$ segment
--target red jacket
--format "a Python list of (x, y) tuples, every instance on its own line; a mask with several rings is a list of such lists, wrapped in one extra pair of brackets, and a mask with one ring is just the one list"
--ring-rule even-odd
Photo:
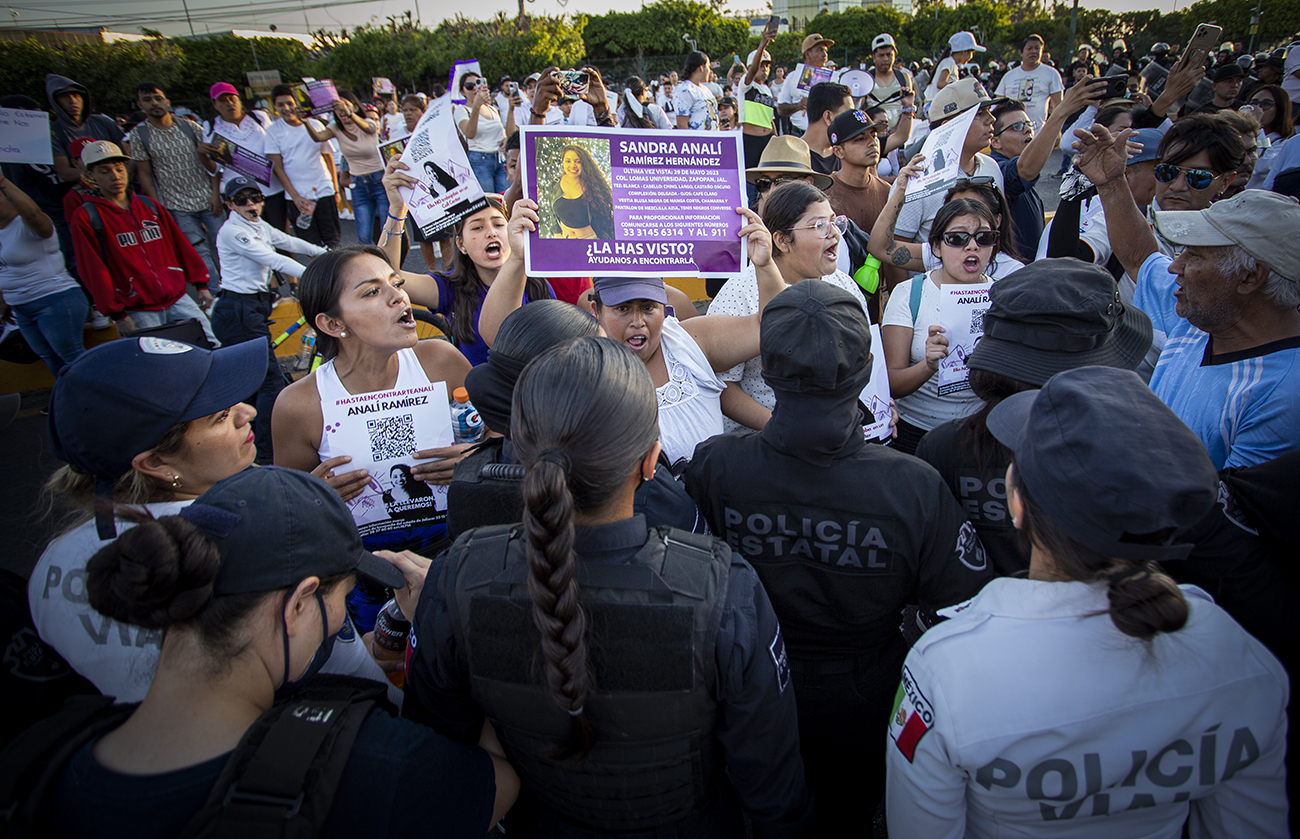
[[(118, 319), (136, 310), (157, 311), (173, 305), (185, 291), (186, 281), (206, 290), (209, 278), (205, 264), (165, 208), (155, 204), (153, 209), (133, 193), (129, 211), (122, 209), (112, 201), (96, 195), (88, 195), (69, 220), (78, 272), (98, 311)], [(103, 222), (102, 239), (91, 224), (87, 208), (92, 204), (97, 207)]]

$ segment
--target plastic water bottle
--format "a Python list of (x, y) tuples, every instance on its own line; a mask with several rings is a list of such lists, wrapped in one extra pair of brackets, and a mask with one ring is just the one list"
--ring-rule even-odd
[[(403, 614), (395, 599), (390, 599), (376, 617), (372, 639), (373, 655), (377, 662), (399, 661), (404, 659), (411, 623)], [(402, 687), (404, 682), (404, 671), (398, 670), (385, 673), (390, 680), (396, 687)]]
[[(311, 226), (315, 209), (317, 205), (317, 201), (314, 197), (308, 201), (309, 207), (307, 213), (300, 212), (295, 222), (296, 227), (303, 230), (307, 230)], [(314, 196), (317, 189), (313, 187), (312, 191)]]
[(482, 439), (486, 432), (483, 422), (478, 412), (469, 401), (467, 390), (463, 387), (459, 387), (453, 393), (453, 401), (451, 408), (454, 442), (458, 444), (467, 443), (475, 443)]
[(315, 351), (316, 341), (316, 333), (308, 326), (304, 331), (295, 361), (294, 368), (297, 370), (307, 370)]

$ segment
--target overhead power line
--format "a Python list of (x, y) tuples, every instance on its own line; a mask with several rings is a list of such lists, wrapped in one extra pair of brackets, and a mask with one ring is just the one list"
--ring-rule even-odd
[[(159, 23), (183, 23), (189, 20), (200, 22), (245, 21), (250, 10), (249, 3), (209, 6), (192, 10), (188, 16), (182, 11), (158, 13), (128, 13), (106, 14), (101, 11), (95, 12), (78, 11), (72, 8), (60, 9), (13, 4), (14, 9), (39, 12), (52, 17), (23, 18), (20, 28), (56, 28), (61, 26), (96, 27), (154, 26)], [(266, 17), (278, 15), (300, 14), (304, 11), (379, 2), (384, 0), (332, 0), (328, 2), (313, 3), (291, 2), (268, 2), (254, 6), (257, 14)], [(102, 10), (104, 3), (82, 3), (75, 0), (65, 0), (60, 6), (97, 6)]]

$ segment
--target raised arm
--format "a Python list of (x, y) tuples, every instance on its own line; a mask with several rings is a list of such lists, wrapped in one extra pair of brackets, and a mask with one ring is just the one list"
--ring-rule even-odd
[(1106, 217), (1107, 228), (1112, 250), (1129, 276), (1136, 278), (1142, 265), (1151, 254), (1157, 252), (1158, 245), (1147, 221), (1131, 194), (1125, 175), (1128, 153), (1127, 140), (1134, 132), (1130, 130), (1121, 131), (1113, 136), (1104, 126), (1094, 125), (1090, 132), (1077, 131), (1076, 149), (1080, 152), (1076, 165), (1097, 187)]
[(27, 194), (2, 175), (0, 175), (0, 191), (13, 206), (27, 229), (39, 238), (48, 239), (55, 233), (52, 221), (36, 204)]
[(529, 199), (520, 199), (513, 205), (507, 231), (510, 248), (510, 256), (498, 272), (490, 287), (480, 310), (478, 329), (481, 340), (490, 348), (501, 325), (508, 315), (522, 306), (527, 279), (525, 271), (525, 250), (527, 246), (529, 233), (536, 230), (539, 222), (538, 205)]
[(1179, 61), (1170, 71), (1163, 91), (1146, 112), (1153, 118), (1151, 126), (1145, 121), (1139, 124), (1138, 115), (1134, 114), (1134, 128), (1155, 127), (1168, 116), (1170, 111), (1177, 102), (1192, 91), (1205, 75), (1204, 63), (1205, 55), (1204, 50), (1195, 50)]
[(1086, 106), (1096, 107), (1104, 93), (1107, 84), (1101, 80), (1088, 78), (1074, 85), (1065, 93), (1060, 105), (1053, 108), (1036, 137), (1025, 147), (1017, 161), (1018, 174), (1026, 181), (1032, 181), (1039, 177), (1059, 139), (1066, 117)]
[(872, 228), (868, 244), (868, 251), (884, 264), (908, 271), (917, 272), (924, 270), (923, 255), (925, 244), (901, 242), (894, 237), (899, 214), (904, 204), (909, 181), (921, 173), (924, 155), (918, 154), (901, 170), (895, 181), (887, 203)]
[(321, 129), (317, 130), (313, 125), (313, 120), (309, 118), (304, 110), (299, 107), (298, 115), (306, 128), (307, 132), (314, 142), (321, 143), (326, 143), (335, 136), (332, 127), (328, 125), (322, 125)]
[(905, 146), (911, 135), (916, 93), (915, 89), (903, 90), (900, 98), (901, 108), (899, 119), (893, 130), (888, 134), (881, 152), (882, 158), (896, 150)]
[(476, 89), (472, 100), (466, 106), (468, 113), (467, 118), (458, 121), (458, 127), (466, 139), (472, 139), (476, 138), (481, 106), (489, 101), (490, 95), (486, 90)]
[(761, 66), (764, 52), (775, 36), (769, 30), (765, 29), (761, 38), (759, 46), (754, 54), (754, 59), (746, 71), (744, 78), (744, 84), (748, 86), (752, 84)]
[(786, 283), (771, 257), (772, 246), (770, 234), (756, 213), (746, 208), (735, 208), (749, 223), (738, 232), (741, 238), (748, 237), (748, 255), (755, 268), (759, 297), (758, 309), (755, 314), (746, 316), (708, 315), (691, 319), (682, 325), (700, 347), (716, 372), (725, 371), (758, 355), (762, 311), (773, 298), (786, 288)]
[(394, 156), (388, 163), (381, 181), (389, 201), (389, 216), (381, 227), (380, 246), (390, 263), (405, 281), (404, 288), (412, 302), (436, 311), (440, 301), (440, 294), (437, 282), (428, 274), (408, 272), (401, 269), (401, 258), (400, 243), (408, 208), (398, 189), (399, 185), (415, 188), (419, 182), (407, 172), (408, 167), (400, 161), (400, 156)]

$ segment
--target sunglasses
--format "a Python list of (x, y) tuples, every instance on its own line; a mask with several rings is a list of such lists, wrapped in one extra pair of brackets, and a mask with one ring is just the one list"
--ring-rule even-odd
[(808, 229), (814, 230), (820, 238), (827, 239), (831, 238), (831, 230), (834, 229), (842, 236), (847, 230), (848, 224), (848, 220), (846, 216), (841, 215), (831, 219), (824, 218), (816, 220), (812, 225), (805, 227), (793, 227), (790, 231)]
[(1263, 100), (1255, 99), (1245, 103), (1252, 107), (1263, 110), (1270, 110), (1276, 107), (1276, 103), (1271, 100)]
[(993, 247), (999, 242), (999, 231), (989, 231), (981, 231), (974, 233), (957, 231), (942, 233), (942, 240), (946, 245), (956, 248), (965, 248), (973, 237), (978, 247)]
[(960, 191), (974, 187), (994, 185), (994, 179), (990, 176), (978, 176), (969, 178), (961, 178), (954, 182), (952, 189), (956, 191)]
[(1180, 172), (1184, 173), (1188, 185), (1192, 190), (1202, 191), (1209, 188), (1219, 176), (1207, 170), (1184, 168), (1174, 164), (1163, 163), (1156, 165), (1154, 171), (1155, 178), (1161, 183), (1169, 183), (1174, 181)]
[(1000, 130), (994, 132), (994, 136), (999, 136), (1008, 131), (1018, 133), (1022, 133), (1032, 129), (1032, 122), (1026, 121), (1018, 121), (1005, 126)]
[(764, 193), (773, 187), (792, 180), (797, 180), (797, 178), (787, 177), (767, 178), (769, 177), (759, 177), (754, 182), (755, 189), (759, 194)]
[(243, 193), (234, 197), (231, 202), (241, 207), (251, 204), (264, 203), (264, 196), (259, 193)]

